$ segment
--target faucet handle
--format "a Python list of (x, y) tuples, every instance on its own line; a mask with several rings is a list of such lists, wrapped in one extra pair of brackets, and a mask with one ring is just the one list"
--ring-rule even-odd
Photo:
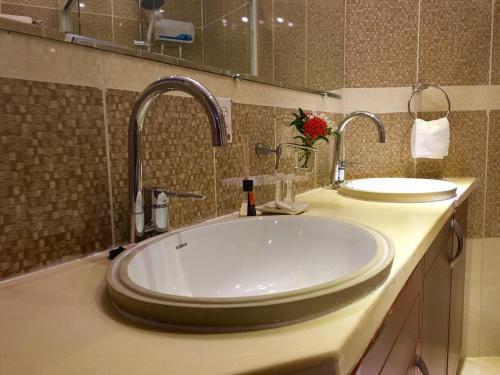
[(202, 200), (206, 199), (206, 196), (202, 194), (199, 194), (187, 192), (176, 192), (166, 191), (167, 196), (171, 197), (182, 198), (188, 198), (198, 200)]
[(145, 188), (146, 194), (146, 200), (151, 208), (150, 215), (150, 227), (159, 234), (169, 230), (169, 215), (168, 210), (170, 197), (184, 198), (188, 198), (201, 200), (206, 198), (205, 195), (183, 192), (174, 192), (170, 191), (165, 187), (151, 187)]
[(343, 160), (344, 161), (340, 161), (340, 167), (344, 168), (349, 167), (361, 167), (365, 165), (363, 163), (347, 161)]

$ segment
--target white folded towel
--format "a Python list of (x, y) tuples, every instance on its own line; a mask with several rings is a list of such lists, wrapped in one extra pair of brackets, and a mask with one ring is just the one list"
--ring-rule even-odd
[(440, 119), (431, 121), (427, 121), (420, 119), (415, 120), (412, 128), (411, 141), (411, 152), (413, 158), (419, 158), (442, 159), (448, 155), (448, 151), (450, 139), (449, 121), (447, 117), (445, 117)]

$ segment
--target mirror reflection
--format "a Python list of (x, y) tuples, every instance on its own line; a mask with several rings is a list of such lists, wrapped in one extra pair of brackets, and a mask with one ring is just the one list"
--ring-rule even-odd
[(29, 3), (13, 4), (16, 0), (2, 0), (1, 12), (3, 17), (20, 17), (17, 21), (37, 23), (46, 29), (51, 28), (73, 35), (89, 38), (100, 46), (110, 45), (140, 50), (142, 55), (167, 56), (182, 62), (194, 63), (199, 68), (216, 68), (222, 71), (242, 74), (246, 78), (254, 78), (262, 82), (287, 87), (329, 91), (343, 87), (343, 1), (337, 0), (41, 0)]

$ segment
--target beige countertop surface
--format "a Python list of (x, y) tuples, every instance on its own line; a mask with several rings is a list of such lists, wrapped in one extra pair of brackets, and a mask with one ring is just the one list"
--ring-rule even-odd
[(476, 182), (472, 178), (451, 179), (459, 185), (457, 198), (431, 203), (387, 203), (363, 201), (339, 196), (335, 190), (319, 189), (299, 195), (298, 200), (310, 203), (310, 208), (306, 215), (323, 216), (356, 221), (378, 230), (391, 238), (395, 246), (395, 256), (390, 275), (383, 285), (367, 296), (330, 314), (308, 321), (283, 327), (243, 333), (203, 334), (174, 333), (144, 326), (127, 320), (116, 313), (105, 290), (105, 274), (109, 264), (105, 252), (0, 283), (0, 374), (45, 374), (49, 375), (108, 374), (223, 374), (247, 372), (291, 372), (316, 366), (340, 374), (347, 374), (358, 361), (402, 287), (434, 238), (450, 216), (454, 207), (468, 197)]

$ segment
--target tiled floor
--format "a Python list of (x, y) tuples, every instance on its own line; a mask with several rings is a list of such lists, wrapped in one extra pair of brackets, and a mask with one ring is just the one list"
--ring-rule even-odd
[(463, 365), (461, 370), (460, 375), (500, 375), (500, 357), (472, 357), (470, 358), (466, 358)]

